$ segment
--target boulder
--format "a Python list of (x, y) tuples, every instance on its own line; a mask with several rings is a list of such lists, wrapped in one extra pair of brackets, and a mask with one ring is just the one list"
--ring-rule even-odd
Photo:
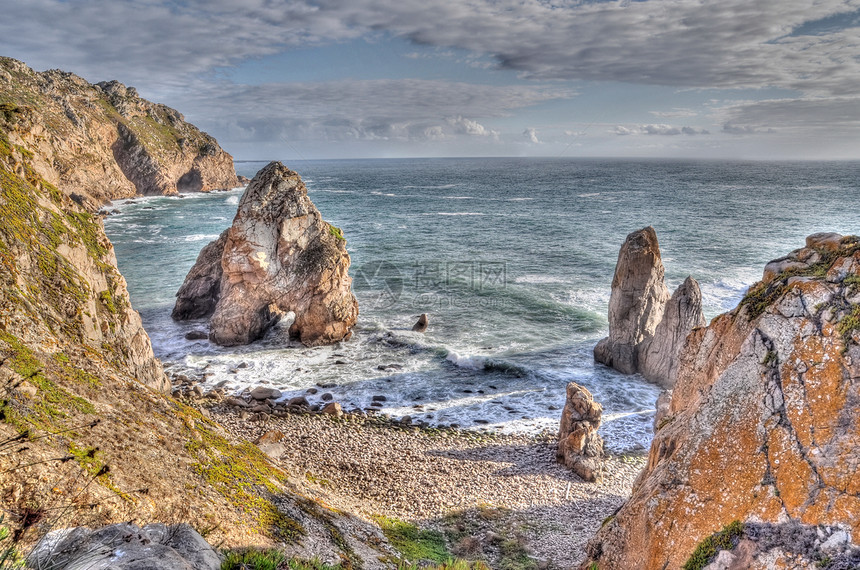
[[(793, 272), (753, 286), (738, 307), (691, 333), (679, 358), (678, 376), (663, 424), (655, 434), (645, 468), (635, 483), (629, 500), (589, 543), (583, 568), (663, 569), (683, 567), (700, 542), (740, 521), (751, 540), (768, 524), (782, 553), (757, 555), (737, 567), (763, 569), (784, 566), (767, 564), (807, 542), (799, 525), (815, 529), (843, 529), (848, 536), (860, 536), (860, 479), (856, 475), (860, 460), (860, 415), (857, 411), (860, 400), (860, 305), (851, 300), (858, 267), (845, 261), (860, 255), (860, 238), (850, 236), (839, 239), (840, 248), (829, 252), (818, 251), (821, 261), (799, 275)], [(855, 268), (841, 283), (829, 282), (824, 276), (835, 266)]]
[(670, 297), (664, 281), (664, 269), (655, 230), (650, 226), (628, 235), (619, 253), (612, 285), (609, 307), (609, 336), (600, 341), (593, 351), (596, 360), (626, 374), (632, 374), (638, 371), (637, 345), (653, 335), (662, 317), (665, 306)]
[(683, 347), (689, 334), (693, 329), (705, 326), (702, 303), (702, 295), (697, 281), (690, 276), (674, 293), (665, 307), (663, 317), (652, 336), (646, 339), (637, 347), (638, 357), (638, 370), (646, 379), (668, 389), (675, 385), (678, 369), (678, 355)]
[(55, 570), (86, 568), (108, 568), (118, 570), (137, 570), (145, 568), (157, 568), (161, 570), (219, 570), (223, 558), (191, 527), (185, 523), (168, 526), (161, 524), (150, 524), (141, 528), (129, 523), (121, 523), (94, 530), (83, 527), (57, 530), (49, 533), (37, 544), (27, 558), (28, 567)]
[(357, 302), (350, 289), (351, 279), (348, 274), (350, 260), (341, 231), (325, 222), (307, 195), (307, 190), (299, 175), (277, 162), (272, 162), (256, 175), (241, 198), (232, 226), (203, 251), (177, 294), (174, 318), (182, 320), (211, 311), (209, 340), (224, 346), (247, 344), (259, 338), (288, 312), (295, 313), (295, 319), (289, 329), (290, 335), (308, 346), (333, 343), (349, 338), (358, 314)]
[(428, 315), (425, 313), (420, 315), (416, 324), (412, 327), (412, 331), (422, 333), (426, 332), (428, 325)]
[(264, 401), (270, 399), (277, 399), (281, 397), (282, 393), (277, 389), (258, 386), (251, 390), (250, 395), (252, 399), (260, 401)]
[(323, 407), (320, 411), (320, 413), (328, 415), (333, 415), (337, 417), (343, 416), (343, 411), (341, 405), (337, 402), (330, 402)]
[(562, 414), (557, 452), (557, 460), (570, 468), (585, 481), (593, 482), (602, 480), (603, 470), (602, 461), (603, 455), (603, 441), (597, 431), (601, 424), (602, 406), (594, 400), (590, 392), (585, 388), (571, 381), (566, 388), (567, 398)]

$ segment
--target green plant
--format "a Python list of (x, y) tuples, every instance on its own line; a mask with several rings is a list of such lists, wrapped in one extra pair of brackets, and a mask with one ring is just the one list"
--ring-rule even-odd
[(329, 233), (333, 236), (339, 240), (341, 240), (345, 241), (345, 237), (343, 235), (342, 230), (338, 227), (330, 225), (329, 228)]
[(4, 517), (0, 514), (0, 570), (11, 570), (25, 567), (23, 558), (18, 551), (15, 543), (11, 539), (11, 533), (8, 527), (3, 524)]
[(272, 549), (270, 550), (257, 550), (249, 549), (247, 550), (233, 550), (225, 553), (225, 559), (221, 566), (221, 570), (278, 570), (286, 560), (285, 555), (280, 551)]
[(449, 560), (450, 556), (444, 536), (441, 532), (433, 530), (422, 530), (414, 525), (392, 518), (376, 514), (373, 518), (381, 528), (383, 533), (395, 549), (407, 560), (413, 562), (420, 560), (432, 560), (436, 562), (443, 563)]
[(841, 319), (837, 326), (837, 330), (842, 337), (844, 342), (846, 345), (850, 341), (854, 331), (860, 329), (860, 304), (856, 305), (853, 305), (850, 313)]
[(683, 566), (683, 570), (700, 570), (709, 564), (717, 554), (719, 550), (731, 550), (737, 543), (744, 534), (744, 524), (736, 519), (728, 524), (721, 530), (706, 538), (699, 543), (689, 558)]

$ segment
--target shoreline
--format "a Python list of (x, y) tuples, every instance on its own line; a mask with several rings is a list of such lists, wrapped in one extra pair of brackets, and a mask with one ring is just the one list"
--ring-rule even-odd
[(647, 460), (645, 454), (610, 455), (606, 457), (607, 475), (602, 483), (586, 483), (555, 460), (556, 442), (554, 436), (491, 434), (452, 429), (438, 430), (399, 426), (395, 423), (354, 416), (337, 417), (303, 413), (242, 420), (238, 410), (219, 404), (209, 408), (210, 415), (235, 439), (255, 442), (265, 434), (278, 443), (267, 450), (308, 494), (313, 494), (332, 506), (372, 521), (384, 517), (407, 521), (421, 528), (444, 532), (455, 556), (486, 559), (492, 563), (515, 546), (520, 556), (527, 555), (541, 568), (572, 568), (584, 559), (583, 546), (630, 495), (632, 485)]

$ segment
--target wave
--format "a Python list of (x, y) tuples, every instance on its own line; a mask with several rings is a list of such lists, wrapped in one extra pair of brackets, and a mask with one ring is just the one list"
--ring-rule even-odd
[(239, 196), (231, 196), (225, 200), (225, 203), (231, 205), (237, 205), (239, 201)]
[(427, 216), (485, 216), (485, 213), (471, 212), (435, 212), (433, 213), (427, 213), (421, 214)]

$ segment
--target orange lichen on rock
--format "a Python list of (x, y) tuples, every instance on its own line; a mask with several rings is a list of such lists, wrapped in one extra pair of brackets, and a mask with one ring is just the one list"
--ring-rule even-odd
[[(714, 319), (707, 328), (692, 331), (680, 356), (679, 373), (668, 413), (672, 420), (656, 432), (646, 468), (635, 484), (631, 498), (588, 544), (588, 559), (582, 567), (641, 569), (682, 568), (701, 542), (729, 524), (817, 525), (860, 531), (860, 424), (856, 408), (860, 400), (860, 347), (860, 309), (858, 237), (818, 233), (808, 239), (806, 247), (768, 265), (763, 282), (754, 285), (737, 309)], [(771, 545), (771, 551), (748, 556), (745, 568), (775, 568), (809, 562), (809, 554)]]

